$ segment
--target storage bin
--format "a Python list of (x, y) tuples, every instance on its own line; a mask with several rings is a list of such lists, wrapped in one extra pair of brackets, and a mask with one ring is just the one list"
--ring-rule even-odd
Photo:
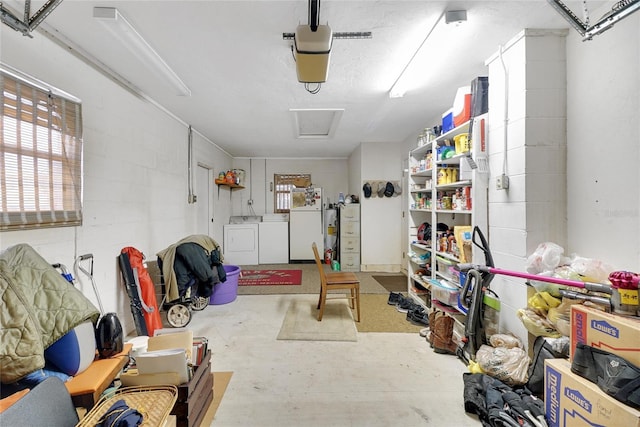
[(214, 285), (213, 293), (210, 297), (209, 305), (219, 305), (229, 303), (235, 300), (237, 296), (238, 281), (241, 270), (239, 266), (231, 265), (223, 265), (224, 269), (227, 274), (226, 281)]
[(460, 291), (459, 287), (445, 281), (430, 279), (432, 299), (440, 302), (446, 305), (451, 306), (456, 306), (458, 302), (458, 299)]
[(442, 115), (442, 132), (443, 134), (451, 130), (455, 127), (453, 117), (453, 108), (451, 108)]
[(436, 271), (443, 275), (444, 275), (450, 278), (451, 276), (450, 272), (450, 268), (453, 268), (454, 264), (454, 262), (450, 260), (437, 256), (436, 259)]
[(453, 123), (454, 127), (458, 127), (469, 120), (471, 115), (471, 86), (466, 86), (458, 89), (454, 100), (453, 109)]

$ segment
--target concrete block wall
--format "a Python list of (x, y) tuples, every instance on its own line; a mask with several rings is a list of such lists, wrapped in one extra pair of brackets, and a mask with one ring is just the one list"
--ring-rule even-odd
[[(563, 246), (566, 242), (566, 66), (565, 40), (566, 31), (524, 30), (488, 60), (490, 88), (489, 99), (489, 159), (491, 174), (488, 199), (489, 221), (488, 237), (496, 266), (507, 270), (526, 271), (526, 259), (540, 243), (550, 240)], [(527, 344), (528, 338), (527, 331), (517, 317), (517, 310), (526, 306), (527, 288), (524, 280), (496, 275), (491, 287), (499, 295), (502, 302), (501, 331), (515, 333)], [(497, 190), (495, 179), (503, 173), (509, 178), (509, 189)]]

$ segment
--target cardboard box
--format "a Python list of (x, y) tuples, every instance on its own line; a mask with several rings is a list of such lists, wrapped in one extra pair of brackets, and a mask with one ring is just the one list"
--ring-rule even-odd
[(640, 427), (640, 411), (624, 404), (607, 395), (595, 384), (571, 372), (569, 360), (563, 359), (546, 359), (545, 364), (545, 412), (549, 427), (592, 426), (621, 427)]
[(618, 355), (635, 365), (640, 367), (640, 318), (622, 316), (603, 312), (596, 309), (576, 304), (571, 307), (570, 357), (571, 361), (578, 342)]

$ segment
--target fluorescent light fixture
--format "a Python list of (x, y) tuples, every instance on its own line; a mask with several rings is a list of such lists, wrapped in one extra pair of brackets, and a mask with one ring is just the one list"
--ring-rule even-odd
[(187, 86), (162, 58), (116, 8), (106, 7), (94, 7), (93, 16), (100, 22), (125, 46), (133, 53), (137, 56), (143, 58), (146, 65), (158, 73), (177, 90), (178, 94), (184, 96), (191, 96), (191, 91)]
[[(466, 21), (466, 10), (458, 10), (454, 11), (443, 11), (432, 26), (424, 39), (412, 56), (397, 78), (389, 91), (389, 98), (402, 98), (409, 88), (415, 85), (415, 78), (418, 77), (424, 81), (424, 76), (422, 71), (421, 76), (417, 76), (414, 68), (419, 66), (420, 62), (424, 62), (424, 57), (426, 50), (427, 41), (433, 38), (433, 34), (444, 17), (446, 23), (453, 23), (457, 24)], [(442, 30), (439, 30), (436, 38), (447, 40)]]

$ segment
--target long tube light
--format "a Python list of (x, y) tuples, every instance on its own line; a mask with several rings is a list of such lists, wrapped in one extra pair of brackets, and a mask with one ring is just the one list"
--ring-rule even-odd
[(176, 89), (178, 94), (184, 96), (191, 96), (191, 91), (181, 79), (152, 47), (116, 8), (104, 7), (94, 7), (93, 17), (103, 24), (122, 44), (128, 48), (136, 55), (145, 59), (145, 64), (157, 72)]
[(406, 91), (406, 84), (405, 80), (407, 75), (408, 75), (407, 71), (411, 66), (414, 61), (423, 49), (427, 41), (433, 32), (445, 15), (445, 12), (443, 12), (438, 18), (431, 28), (422, 42), (412, 56), (409, 61), (402, 70), (400, 74), (395, 81), (389, 91), (389, 98), (398, 98), (403, 97)]

